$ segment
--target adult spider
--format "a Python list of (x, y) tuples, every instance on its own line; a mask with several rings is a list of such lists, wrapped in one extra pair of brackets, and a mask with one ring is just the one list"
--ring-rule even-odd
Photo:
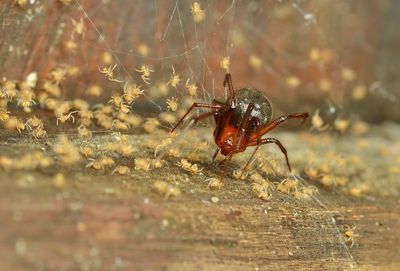
[(205, 113), (191, 119), (195, 123), (213, 115), (216, 123), (214, 134), (215, 142), (218, 146), (213, 157), (215, 159), (219, 151), (223, 155), (228, 157), (224, 160), (230, 160), (234, 154), (245, 151), (248, 146), (256, 146), (255, 150), (243, 169), (244, 171), (261, 145), (266, 144), (273, 143), (277, 145), (285, 156), (287, 165), (291, 172), (291, 168), (286, 150), (279, 140), (272, 138), (262, 138), (260, 137), (284, 122), (289, 119), (300, 118), (304, 121), (309, 117), (309, 113), (296, 113), (282, 116), (272, 121), (272, 103), (261, 91), (255, 88), (242, 88), (235, 91), (232, 82), (231, 76), (229, 73), (225, 75), (223, 86), (228, 88), (229, 96), (225, 103), (213, 100), (212, 104), (200, 103), (194, 103), (171, 131), (172, 132), (178, 127), (189, 113), (195, 108), (204, 108), (211, 109), (211, 112)]

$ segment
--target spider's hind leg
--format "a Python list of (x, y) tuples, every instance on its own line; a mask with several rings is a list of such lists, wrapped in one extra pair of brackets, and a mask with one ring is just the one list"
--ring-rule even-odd
[[(263, 135), (290, 119), (301, 119), (303, 124), (305, 121), (309, 116), (310, 115), (306, 112), (303, 113), (297, 113), (280, 116), (280, 117), (274, 120), (267, 125), (262, 127), (260, 131), (260, 134)], [(252, 140), (256, 138), (252, 137)]]
[(272, 138), (264, 138), (260, 140), (262, 141), (256, 140), (258, 141), (253, 141), (248, 144), (248, 146), (257, 146), (256, 149), (257, 150), (259, 146), (266, 144), (274, 143), (275, 144), (280, 148), (281, 152), (285, 155), (286, 163), (290, 172), (291, 172), (291, 168), (288, 157), (287, 151), (280, 141), (278, 139)]

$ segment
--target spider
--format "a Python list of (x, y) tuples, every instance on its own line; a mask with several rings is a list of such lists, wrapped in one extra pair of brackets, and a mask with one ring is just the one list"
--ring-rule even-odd
[(78, 111), (73, 111), (66, 114), (62, 114), (58, 116), (56, 121), (57, 127), (59, 123), (59, 122), (64, 123), (68, 120), (71, 119), (74, 124), (75, 120), (75, 119), (73, 115), (72, 114), (80, 112)]
[(272, 121), (272, 102), (259, 90), (252, 87), (239, 89), (234, 91), (231, 74), (227, 73), (224, 81), (223, 86), (228, 88), (229, 95), (226, 102), (220, 102), (214, 99), (212, 104), (200, 103), (194, 103), (171, 131), (172, 132), (178, 127), (189, 113), (195, 108), (202, 108), (211, 109), (211, 111), (192, 118), (193, 123), (214, 115), (216, 126), (214, 132), (215, 143), (218, 146), (214, 154), (213, 159), (214, 161), (219, 152), (226, 157), (223, 161), (230, 160), (234, 154), (245, 151), (247, 147), (254, 146), (256, 147), (253, 153), (242, 170), (245, 170), (261, 145), (273, 143), (277, 145), (285, 156), (287, 166), (290, 172), (291, 168), (286, 150), (279, 140), (272, 138), (260, 138), (265, 134), (284, 122), (289, 119), (300, 118), (303, 122), (309, 117), (309, 113), (296, 113), (282, 116)]

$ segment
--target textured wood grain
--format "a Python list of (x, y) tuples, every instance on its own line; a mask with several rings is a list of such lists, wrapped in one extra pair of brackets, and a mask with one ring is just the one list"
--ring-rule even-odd
[[(320, 208), (305, 208), (284, 200), (275, 200), (265, 203), (257, 199), (245, 198), (233, 199), (222, 197), (218, 204), (209, 202), (208, 197), (186, 196), (175, 201), (166, 201), (128, 191), (123, 198), (93, 194), (84, 196), (81, 190), (72, 189), (62, 195), (53, 191), (35, 192), (36, 197), (25, 191), (18, 194), (8, 191), (12, 195), (6, 196), (2, 184), (2, 199), (0, 203), (2, 227), (0, 232), (2, 265), (10, 270), (32, 270), (41, 266), (47, 270), (74, 270), (88, 266), (95, 270), (113, 270), (113, 266), (119, 270), (288, 270), (350, 270), (350, 264), (354, 265), (354, 270), (396, 270), (399, 266), (399, 213), (393, 211), (389, 205), (374, 206), (367, 202), (346, 200), (340, 207), (332, 209), (329, 214)], [(339, 240), (336, 226), (329, 221), (337, 211), (344, 212), (347, 219), (357, 224), (357, 235), (354, 247), (349, 249), (354, 258), (354, 263), (349, 259), (344, 246)], [(27, 244), (27, 252), (15, 257), (15, 244), (22, 241)], [(99, 178), (90, 186), (96, 191), (110, 181)]]
[[(214, 191), (208, 188), (207, 176), (221, 173), (220, 169), (207, 160), (202, 163), (204, 175), (192, 176), (176, 166), (176, 162), (169, 160), (166, 167), (148, 172), (135, 170), (129, 177), (112, 175), (107, 171), (96, 171), (85, 168), (84, 162), (69, 169), (55, 167), (40, 171), (0, 171), (0, 219), (2, 223), (0, 234), (0, 259), (3, 270), (295, 270), (397, 270), (400, 266), (400, 218), (398, 198), (393, 196), (384, 197), (373, 192), (366, 198), (356, 198), (350, 197), (335, 189), (320, 188), (320, 194), (311, 202), (302, 202), (275, 190), (268, 201), (259, 200), (251, 190), (251, 184), (225, 176), (225, 184), (220, 190)], [(0, 147), (2, 155), (13, 153), (18, 156), (30, 149), (46, 149), (53, 144), (51, 139), (43, 146), (19, 139), (18, 144), (10, 137)], [(164, 180), (179, 187), (182, 193), (180, 197), (165, 199), (153, 190), (155, 180)], [(61, 189), (53, 188), (54, 174), (60, 171), (66, 175), (66, 185)], [(354, 246), (348, 241), (345, 245), (343, 233), (347, 227), (354, 227)], [(101, 144), (108, 136), (94, 137), (91, 144)], [(143, 139), (143, 135), (132, 135), (130, 139), (139, 144)], [(133, 159), (121, 161), (133, 168)]]

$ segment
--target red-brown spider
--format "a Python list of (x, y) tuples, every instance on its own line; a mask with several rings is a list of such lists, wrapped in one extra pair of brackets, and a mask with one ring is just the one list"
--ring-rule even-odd
[(296, 113), (282, 116), (272, 121), (272, 103), (261, 91), (255, 88), (243, 88), (235, 91), (232, 83), (231, 74), (226, 74), (223, 86), (228, 88), (229, 96), (225, 104), (214, 99), (212, 104), (198, 103), (194, 103), (171, 131), (172, 132), (178, 127), (193, 108), (205, 108), (213, 110), (193, 118), (192, 119), (195, 123), (203, 119), (213, 115), (216, 123), (216, 127), (214, 131), (215, 142), (218, 147), (213, 157), (214, 160), (219, 151), (230, 160), (234, 154), (245, 151), (248, 146), (256, 146), (255, 150), (243, 169), (244, 171), (260, 146), (264, 144), (274, 143), (278, 146), (285, 156), (287, 165), (291, 172), (291, 168), (286, 150), (279, 140), (272, 138), (260, 138), (265, 134), (287, 120), (294, 118), (300, 118), (304, 121), (309, 117), (309, 113)]

